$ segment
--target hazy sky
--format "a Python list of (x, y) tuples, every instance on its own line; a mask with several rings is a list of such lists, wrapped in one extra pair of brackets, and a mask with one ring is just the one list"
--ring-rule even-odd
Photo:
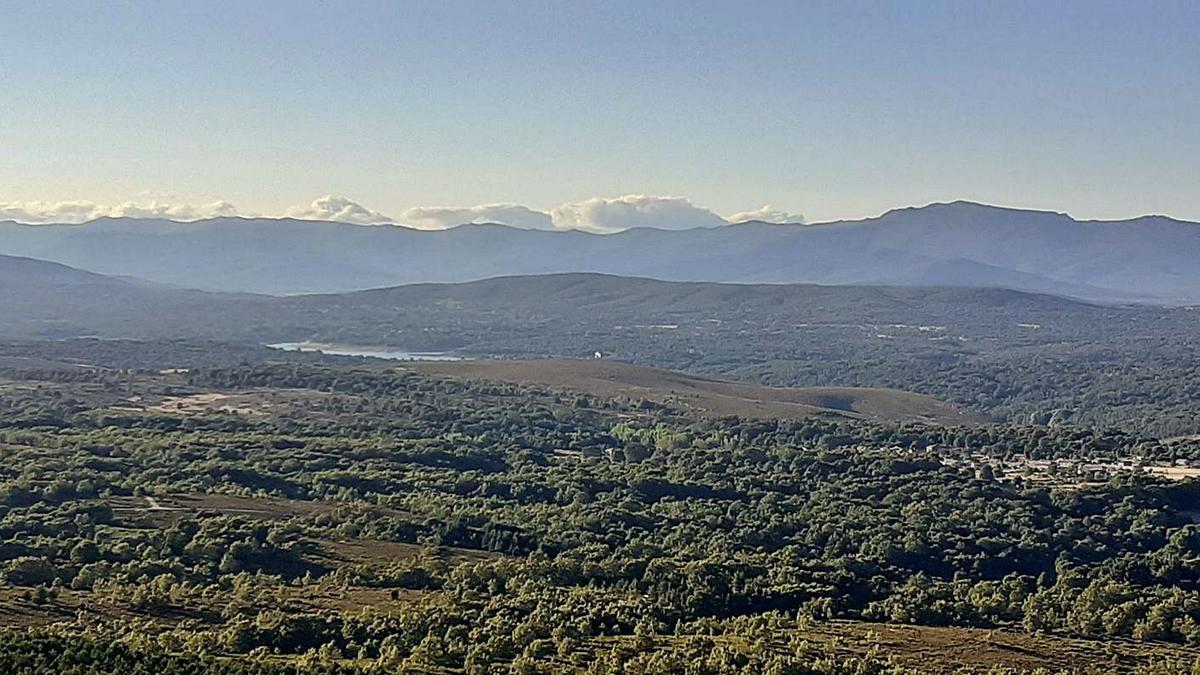
[(280, 214), (328, 193), (342, 195), (393, 218), (416, 207), (513, 203), (548, 212), (569, 202), (567, 218), (591, 197), (673, 194), (725, 216), (766, 205), (813, 220), (873, 215), (892, 207), (958, 198), (1059, 210), (1085, 217), (1121, 217), (1153, 212), (1200, 220), (1200, 5), (1194, 2), (731, 2), (293, 2), (215, 1), (0, 2), (0, 203), (57, 202), (196, 204), (225, 200), (241, 212)]

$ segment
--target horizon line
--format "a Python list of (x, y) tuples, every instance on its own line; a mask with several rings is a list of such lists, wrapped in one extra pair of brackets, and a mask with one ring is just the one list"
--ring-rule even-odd
[(722, 225), (679, 228), (657, 227), (652, 225), (636, 226), (605, 232), (576, 227), (566, 228), (531, 228), (495, 221), (465, 222), (442, 228), (424, 228), (389, 220), (371, 223), (359, 223), (342, 220), (305, 218), (287, 215), (239, 214), (191, 219), (179, 219), (166, 216), (101, 216), (82, 222), (26, 222), (14, 219), (0, 220), (0, 225), (15, 225), (25, 227), (82, 227), (104, 222), (159, 222), (184, 225), (214, 223), (225, 221), (261, 221), (350, 226), (362, 228), (396, 228), (421, 233), (447, 232), (473, 226), (491, 226), (523, 231), (557, 233), (577, 233), (600, 236), (610, 236), (636, 230), (653, 230), (665, 232), (721, 229), (725, 227), (745, 225), (763, 225), (785, 227), (818, 227), (857, 224), (880, 219), (894, 213), (952, 206), (968, 206), (991, 210), (1060, 216), (1077, 223), (1108, 223), (1117, 224), (1148, 219), (1164, 219), (1179, 223), (1200, 225), (1200, 221), (1193, 221), (1175, 217), (1164, 213), (1149, 213), (1123, 218), (1101, 218), (1077, 219), (1068, 212), (1053, 209), (1011, 206), (966, 199), (952, 199), (890, 208), (876, 215), (809, 222), (776, 222), (754, 219), (739, 221), (728, 221)]

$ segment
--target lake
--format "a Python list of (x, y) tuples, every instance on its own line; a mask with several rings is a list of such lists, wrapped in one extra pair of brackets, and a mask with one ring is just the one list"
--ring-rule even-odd
[(292, 343), (279, 343), (266, 345), (267, 347), (284, 351), (317, 352), (329, 355), (370, 357), (391, 360), (414, 361), (456, 361), (463, 359), (458, 356), (444, 352), (414, 352), (395, 350), (382, 347), (374, 347), (340, 344), (333, 344), (310, 342), (294, 342)]

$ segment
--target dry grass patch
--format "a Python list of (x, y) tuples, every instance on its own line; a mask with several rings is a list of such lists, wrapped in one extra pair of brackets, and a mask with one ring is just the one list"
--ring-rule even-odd
[(974, 424), (982, 421), (977, 415), (932, 397), (893, 389), (869, 388), (796, 388), (770, 387), (720, 380), (656, 368), (602, 360), (484, 360), (449, 362), (427, 362), (407, 364), (402, 368), (419, 372), (452, 377), (528, 384), (610, 398), (623, 397), (649, 400), (694, 411), (712, 417), (735, 415), (754, 418), (802, 418), (817, 415), (888, 421), (916, 421), (941, 424)]

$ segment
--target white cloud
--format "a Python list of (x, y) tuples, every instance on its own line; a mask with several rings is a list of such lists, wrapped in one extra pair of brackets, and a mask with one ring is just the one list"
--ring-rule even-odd
[(95, 203), (81, 201), (59, 202), (13, 202), (0, 202), (0, 220), (27, 223), (68, 222), (75, 223), (90, 220), (98, 217), (98, 207)]
[(228, 217), (235, 217), (239, 215), (237, 208), (231, 203), (224, 201), (219, 201), (204, 205), (178, 204), (171, 204), (154, 201), (147, 203), (127, 202), (111, 207), (106, 215), (113, 217), (136, 218), (161, 218), (178, 221), (191, 221), (211, 218)]
[(685, 198), (679, 197), (644, 195), (627, 195), (616, 198), (593, 198), (581, 202), (564, 204), (552, 210), (551, 214), (557, 227), (565, 229), (581, 229), (599, 232), (611, 232), (638, 227), (652, 227), (662, 229), (687, 229), (701, 227), (714, 227), (726, 224), (725, 220), (710, 210), (696, 206)]
[[(60, 202), (26, 201), (0, 202), (0, 221), (9, 220), (32, 224), (66, 223), (71, 224), (83, 223), (105, 217), (136, 219), (158, 218), (184, 222), (215, 218), (238, 217), (258, 217), (258, 214), (241, 211), (228, 201), (217, 201), (206, 204), (193, 204), (163, 196), (111, 205), (106, 205), (88, 201), (64, 201)], [(368, 225), (395, 222), (391, 218), (342, 196), (329, 195), (315, 200), (308, 205), (289, 208), (285, 214), (290, 217), (311, 220), (326, 220)]]
[(288, 209), (287, 216), (295, 219), (333, 221), (365, 225), (385, 224), (396, 222), (392, 218), (341, 195), (327, 195), (315, 200), (306, 206), (296, 206)]
[[(398, 220), (341, 195), (326, 195), (308, 204), (287, 209), (286, 216), (304, 220), (333, 221), (364, 225), (400, 223), (423, 229), (443, 229), (469, 223), (498, 223), (523, 229), (544, 230), (579, 229), (603, 234), (639, 227), (679, 230), (755, 220), (778, 223), (803, 221), (804, 217), (765, 206), (756, 210), (737, 213), (725, 218), (682, 197), (643, 195), (628, 195), (612, 198), (595, 198), (560, 205), (547, 212), (511, 202), (462, 207), (419, 207), (407, 209)], [(144, 193), (139, 199), (109, 206), (83, 200), (55, 202), (31, 201), (0, 201), (0, 221), (9, 220), (34, 224), (57, 223), (82, 223), (105, 217), (140, 219), (157, 218), (179, 221), (189, 221), (228, 217), (260, 217), (240, 210), (227, 201), (217, 201), (206, 204), (193, 204), (173, 195)]]
[(574, 203), (566, 203), (554, 208), (548, 213), (524, 205), (508, 203), (461, 207), (414, 207), (402, 214), (401, 223), (424, 229), (443, 229), (467, 223), (497, 223), (525, 229), (550, 230), (578, 229), (604, 233), (639, 227), (654, 227), (664, 229), (686, 229), (698, 227), (713, 227), (727, 224), (726, 220), (710, 210), (695, 206), (686, 198), (645, 195), (628, 195), (615, 198), (594, 198)]
[(45, 202), (41, 201), (0, 202), (0, 219), (33, 224), (60, 223), (82, 223), (105, 217), (146, 218), (161, 218), (179, 221), (187, 221), (239, 215), (238, 210), (229, 202), (221, 201), (199, 205), (182, 203), (174, 204), (157, 201), (141, 202), (127, 202), (115, 205), (103, 205), (88, 201)]
[(401, 222), (423, 229), (443, 229), (469, 223), (498, 223), (524, 229), (548, 230), (554, 227), (550, 214), (517, 204), (491, 204), (469, 207), (417, 207), (409, 209), (402, 215)]
[(778, 210), (769, 205), (765, 205), (757, 210), (736, 213), (727, 217), (726, 220), (731, 223), (740, 223), (750, 221), (759, 221), (771, 223), (801, 223), (805, 221), (803, 215), (790, 213)]

